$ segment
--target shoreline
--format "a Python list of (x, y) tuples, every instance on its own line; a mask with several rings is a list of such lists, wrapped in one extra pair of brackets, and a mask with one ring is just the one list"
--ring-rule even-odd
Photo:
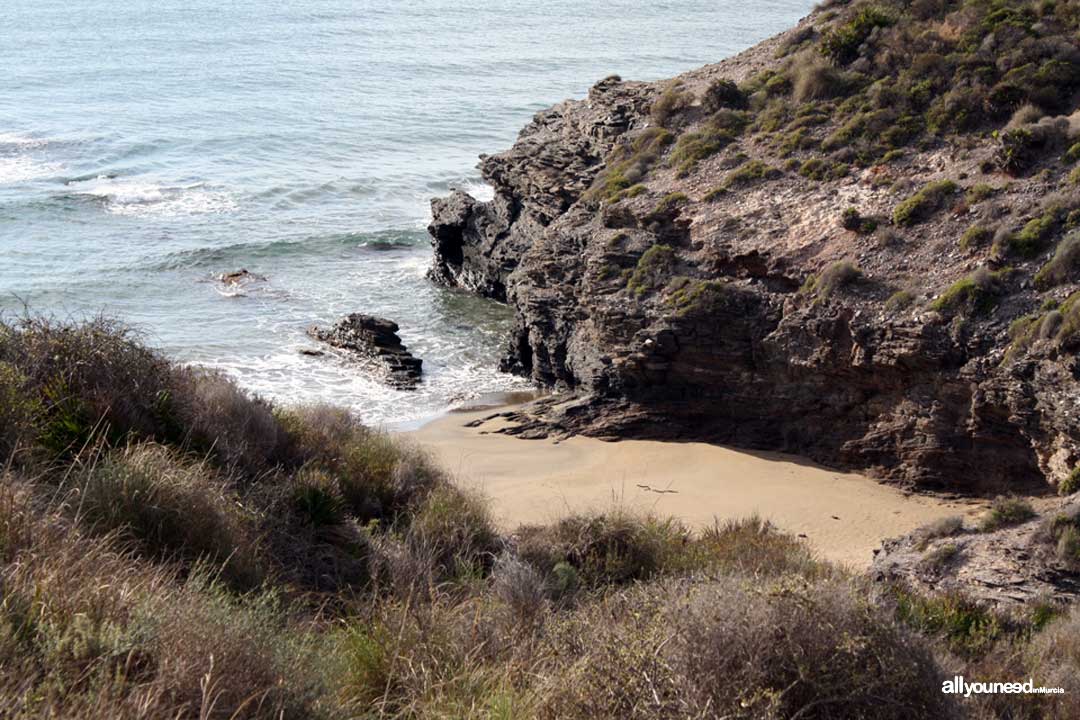
[(715, 521), (758, 515), (784, 530), (805, 539), (820, 557), (861, 570), (869, 566), (882, 540), (907, 534), (918, 527), (944, 517), (959, 515), (969, 519), (986, 508), (985, 502), (963, 498), (946, 498), (909, 493), (861, 475), (832, 470), (797, 456), (779, 453), (743, 451), (705, 443), (638, 440), (608, 441), (578, 436), (563, 440), (527, 440), (496, 432), (508, 421), (497, 417), (473, 427), (466, 426), (515, 405), (475, 405), (450, 411), (416, 429), (400, 433), (425, 449), (463, 486), (477, 490), (489, 498), (496, 523), (506, 532), (525, 524), (546, 524), (572, 513), (607, 509), (616, 504), (635, 511), (675, 517), (697, 530)]

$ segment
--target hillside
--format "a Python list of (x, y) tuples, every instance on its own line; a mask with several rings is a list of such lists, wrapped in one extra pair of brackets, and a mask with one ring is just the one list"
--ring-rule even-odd
[[(171, 364), (115, 322), (72, 325), (29, 319), (0, 326), (0, 712), (6, 718), (96, 719), (524, 718), (894, 718), (1077, 717), (1077, 694), (960, 697), (940, 692), (943, 677), (1023, 679), (1070, 690), (1077, 673), (1077, 615), (1060, 595), (1021, 605), (991, 604), (903, 580), (878, 582), (818, 560), (804, 543), (755, 518), (721, 523), (694, 534), (672, 519), (632, 515), (620, 508), (498, 534), (482, 499), (461, 490), (415, 449), (365, 428), (346, 412), (328, 407), (279, 408), (246, 395), (221, 375)], [(927, 543), (938, 543), (965, 531), (951, 521), (921, 531)], [(1075, 540), (1076, 522), (1054, 527)]]
[(563, 391), (522, 411), (515, 431), (525, 436), (572, 433), (704, 440), (804, 454), (833, 466), (860, 469), (908, 487), (982, 494), (1046, 491), (1068, 479), (1080, 460), (1078, 365), (1080, 290), (1080, 148), (1076, 112), (1080, 85), (1080, 4), (999, 0), (828, 3), (789, 31), (733, 58), (658, 84), (605, 78), (582, 101), (567, 101), (536, 115), (510, 150), (481, 159), (480, 169), (496, 195), (482, 203), (461, 192), (433, 202), (434, 279), (508, 302), (517, 314), (503, 366)]

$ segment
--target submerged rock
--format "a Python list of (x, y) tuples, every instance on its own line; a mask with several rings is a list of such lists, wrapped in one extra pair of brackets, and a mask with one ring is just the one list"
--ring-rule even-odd
[(402, 343), (398, 334), (399, 326), (391, 320), (354, 312), (330, 328), (313, 326), (307, 331), (310, 336), (334, 347), (349, 351), (358, 358), (371, 365), (373, 369), (383, 376), (387, 383), (400, 389), (413, 389), (422, 378), (422, 360), (413, 356)]

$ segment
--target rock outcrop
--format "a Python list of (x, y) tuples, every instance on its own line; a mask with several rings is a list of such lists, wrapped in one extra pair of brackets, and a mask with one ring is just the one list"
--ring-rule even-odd
[[(660, 84), (602, 80), (583, 101), (568, 101), (537, 115), (507, 152), (481, 159), (480, 169), (495, 198), (482, 203), (461, 192), (432, 202), (433, 279), (507, 302), (516, 310), (516, 324), (502, 367), (562, 391), (523, 410), (515, 431), (530, 436), (554, 433), (694, 439), (803, 454), (836, 467), (856, 468), (909, 487), (976, 493), (1044, 490), (1068, 475), (1080, 460), (1080, 370), (1074, 346), (1080, 324), (1079, 273), (1070, 268), (1052, 286), (1036, 278), (1069, 228), (1080, 221), (1080, 195), (1070, 189), (1068, 163), (1045, 141), (1025, 147), (1024, 171), (1002, 165), (1003, 143), (987, 131), (1002, 127), (1023, 98), (981, 115), (977, 132), (931, 131), (928, 118), (955, 98), (943, 78), (930, 98), (882, 98), (880, 87), (900, 88), (924, 43), (961, 48), (936, 17), (884, 21), (844, 56), (826, 41), (841, 23), (859, 35), (868, 16), (812, 15), (796, 28), (733, 58)], [(970, 52), (990, 64), (1026, 42), (1004, 30)], [(892, 108), (901, 103), (923, 103), (917, 123)], [(1080, 74), (1080, 50), (1054, 46)], [(976, 22), (965, 15), (943, 15), (945, 23)], [(1077, 103), (1071, 99), (1056, 110), (1067, 115)], [(891, 73), (872, 85), (873, 73)]]
[(399, 325), (389, 320), (365, 314), (353, 313), (329, 328), (312, 327), (307, 331), (310, 336), (334, 347), (348, 351), (353, 356), (368, 365), (389, 384), (400, 389), (413, 389), (420, 382), (422, 375), (422, 360), (411, 355), (398, 336)]
[(1040, 513), (1016, 525), (989, 530), (958, 521), (952, 526), (942, 523), (919, 530), (907, 536), (886, 541), (876, 553), (871, 572), (878, 581), (897, 582), (925, 593), (956, 592), (994, 605), (1034, 607), (1034, 603), (1074, 599), (1080, 592), (1080, 559), (1075, 539), (1080, 518), (1080, 500), (1070, 499), (1044, 501)]

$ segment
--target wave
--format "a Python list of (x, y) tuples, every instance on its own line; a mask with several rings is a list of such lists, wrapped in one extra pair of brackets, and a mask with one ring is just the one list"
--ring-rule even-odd
[(169, 270), (199, 268), (205, 267), (215, 269), (229, 266), (234, 259), (246, 261), (295, 255), (316, 255), (340, 251), (344, 248), (355, 248), (382, 251), (426, 246), (428, 241), (425, 233), (414, 230), (387, 230), (375, 232), (355, 233), (338, 233), (293, 240), (278, 240), (233, 244), (216, 247), (208, 247), (171, 253), (153, 264), (149, 270)]
[(25, 134), (8, 132), (0, 132), (0, 150), (14, 149), (21, 150), (44, 147), (50, 142), (46, 139), (33, 137)]
[(204, 182), (185, 184), (169, 185), (108, 175), (99, 175), (91, 178), (69, 181), (66, 185), (69, 194), (76, 197), (89, 197), (102, 203), (107, 213), (120, 215), (172, 217), (229, 212), (237, 209), (237, 203), (230, 193), (224, 190), (207, 188)]

